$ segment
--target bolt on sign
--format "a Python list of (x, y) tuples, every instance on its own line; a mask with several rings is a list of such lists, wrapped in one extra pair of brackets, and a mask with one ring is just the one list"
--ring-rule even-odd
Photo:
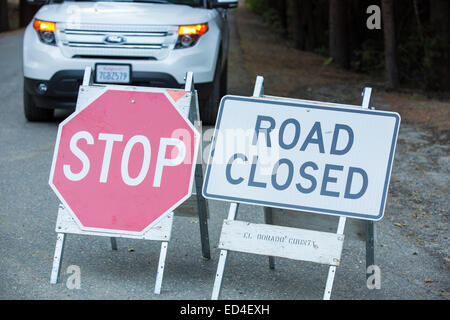
[(174, 99), (167, 90), (143, 91), (105, 90), (83, 109), (69, 116), (59, 127), (49, 183), (65, 207), (79, 225), (80, 229), (88, 231), (105, 231), (122, 234), (141, 235), (165, 215), (171, 212), (191, 195), (192, 185), (199, 139), (199, 134), (189, 121), (185, 120), (174, 105)]
[(379, 220), (383, 217), (400, 121), (398, 113), (363, 109), (358, 106), (331, 104), (319, 102), (299, 102), (293, 99), (267, 99), (230, 96), (222, 98), (203, 189), (203, 193), (206, 198), (318, 213), (372, 220)]

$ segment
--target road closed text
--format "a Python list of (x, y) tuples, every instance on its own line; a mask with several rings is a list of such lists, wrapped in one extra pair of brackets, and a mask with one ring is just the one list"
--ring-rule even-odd
[[(256, 145), (259, 139), (263, 138), (266, 147), (270, 149), (274, 143), (283, 150), (293, 150), (299, 154), (295, 159), (281, 158), (274, 164), (269, 176), (260, 175), (259, 178), (256, 174), (259, 170), (258, 155), (254, 155), (251, 159), (243, 153), (235, 153), (229, 159), (226, 166), (226, 180), (234, 186), (245, 182), (249, 187), (260, 188), (267, 188), (269, 183), (274, 190), (282, 191), (294, 185), (297, 191), (304, 194), (309, 194), (318, 189), (321, 196), (342, 197), (349, 199), (358, 199), (366, 192), (369, 180), (367, 173), (363, 168), (351, 166), (345, 167), (341, 165), (330, 163), (321, 165), (314, 161), (314, 153), (344, 156), (351, 150), (355, 137), (352, 128), (347, 125), (336, 123), (330, 143), (330, 148), (326, 150), (320, 121), (315, 122), (302, 142), (300, 136), (302, 125), (296, 118), (289, 118), (278, 124), (272, 116), (256, 115), (252, 144)], [(244, 176), (233, 174), (233, 165), (237, 162), (250, 164), (248, 175)], [(345, 188), (341, 190), (333, 189), (332, 184), (338, 182), (337, 173), (345, 173), (345, 183), (341, 185)], [(271, 132), (276, 130), (278, 134), (277, 143), (272, 142)], [(352, 183), (358, 179), (360, 183), (357, 188), (352, 187)], [(289, 126), (291, 130), (290, 138), (284, 134)], [(310, 160), (302, 155), (307, 149), (309, 153)], [(285, 171), (284, 177), (280, 178), (279, 171)], [(338, 142), (345, 141), (339, 148)]]

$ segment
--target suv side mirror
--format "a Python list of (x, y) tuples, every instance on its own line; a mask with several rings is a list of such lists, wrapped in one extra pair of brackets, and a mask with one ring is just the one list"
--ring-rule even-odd
[(236, 8), (238, 5), (238, 0), (212, 0), (211, 3), (211, 7), (214, 8), (227, 8), (225, 9), (232, 8)]

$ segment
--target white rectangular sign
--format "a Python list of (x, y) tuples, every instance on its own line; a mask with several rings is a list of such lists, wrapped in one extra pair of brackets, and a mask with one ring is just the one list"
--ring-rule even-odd
[(223, 226), (219, 243), (219, 248), (228, 250), (272, 256), (319, 263), (337, 266), (339, 265), (344, 239), (344, 235), (278, 226), (262, 224), (257, 224), (241, 221), (237, 221), (225, 220)]
[(225, 96), (221, 102), (203, 189), (203, 194), (206, 198), (327, 214), (374, 220), (379, 220), (383, 217), (400, 121), (398, 113), (363, 109), (358, 106), (331, 104), (312, 101), (279, 100), (263, 98), (252, 98), (233, 96)]

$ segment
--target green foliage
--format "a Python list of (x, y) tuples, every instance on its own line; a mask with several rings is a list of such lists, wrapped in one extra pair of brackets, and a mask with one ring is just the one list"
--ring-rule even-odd
[(353, 55), (351, 63), (351, 67), (354, 71), (368, 73), (377, 73), (384, 70), (384, 50), (383, 45), (373, 39), (368, 39), (363, 42), (360, 49), (354, 49)]
[(246, 0), (245, 3), (251, 11), (252, 11), (259, 15), (263, 14), (269, 7), (268, 0)]
[(424, 31), (423, 36), (417, 32), (412, 32), (406, 40), (399, 42), (398, 49), (400, 77), (401, 81), (410, 85), (413, 85), (426, 90), (442, 90), (442, 82), (440, 78), (441, 75), (439, 71), (446, 62), (445, 54), (449, 52), (448, 44), (446, 44), (433, 33), (433, 26), (430, 24), (424, 26)]
[(279, 34), (284, 34), (285, 31), (278, 13), (275, 9), (270, 7), (268, 0), (246, 0), (245, 2), (249, 9), (257, 14), (261, 16), (262, 19), (266, 26), (270, 27), (273, 31)]
[[(430, 18), (431, 2), (407, 0), (395, 2), (395, 17), (397, 53), (397, 62), (400, 80), (401, 84), (426, 90), (446, 90), (445, 66), (449, 64), (450, 46), (444, 39), (439, 39), (439, 25)], [(350, 57), (350, 67), (353, 71), (372, 74), (381, 75), (385, 72), (385, 63), (383, 30), (369, 30), (366, 26), (367, 15), (366, 10), (369, 5), (375, 4), (381, 7), (381, 0), (347, 0), (346, 7), (347, 12), (348, 42)], [(308, 50), (329, 58), (328, 38), (329, 36), (328, 11), (329, 0), (316, 0), (312, 2), (298, 2), (304, 4), (309, 3), (310, 5), (300, 9), (308, 11), (302, 16), (303, 22), (299, 30), (292, 31), (292, 18), (287, 20), (287, 31), (283, 27), (278, 12), (274, 8), (274, 0), (246, 0), (245, 3), (249, 9), (260, 16), (266, 25), (276, 32), (289, 35), (292, 40), (292, 32), (302, 32), (304, 36), (301, 45), (302, 50)], [(323, 65), (331, 64), (332, 60), (327, 59)], [(417, 4), (416, 9), (413, 4)]]
[(332, 63), (333, 59), (333, 57), (330, 57), (323, 62), (323, 66), (327, 66)]
[(271, 28), (275, 33), (279, 34), (283, 34), (285, 30), (284, 29), (282, 25), (281, 21), (276, 10), (270, 8), (265, 10), (265, 11), (261, 16), (265, 24)]
[(312, 51), (315, 53), (324, 57), (329, 57), (329, 52), (328, 48), (324, 46), (321, 46), (316, 48)]

